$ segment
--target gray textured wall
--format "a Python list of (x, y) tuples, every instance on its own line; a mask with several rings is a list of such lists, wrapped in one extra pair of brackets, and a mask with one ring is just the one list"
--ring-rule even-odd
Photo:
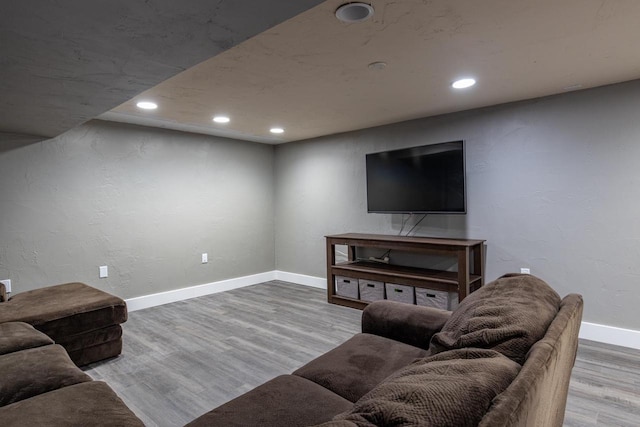
[[(11, 278), (14, 293), (57, 283), (82, 281), (127, 298), (274, 270), (274, 218), (273, 146), (162, 130), (94, 121), (77, 128), (52, 140), (0, 150), (0, 279)], [(108, 279), (98, 279), (99, 265), (109, 265)], [(209, 253), (209, 264), (200, 264), (202, 252)]]
[[(640, 154), (640, 80), (623, 84), (508, 105), (409, 122), (275, 147), (269, 146), (219, 138), (93, 121), (50, 141), (0, 147), (0, 279), (12, 278), (14, 293), (65, 281), (83, 281), (127, 298), (277, 269), (320, 277), (325, 275), (324, 235), (352, 231), (396, 234), (403, 219), (398, 215), (366, 214), (364, 157), (365, 153), (462, 138), (467, 141), (468, 214), (464, 216), (428, 216), (415, 234), (486, 239), (488, 279), (525, 267), (551, 283), (561, 293), (578, 292), (586, 296), (585, 321), (640, 330), (640, 319), (635, 314), (640, 302), (640, 265), (635, 258), (640, 254), (640, 174), (636, 167)], [(98, 265), (110, 266), (110, 278), (98, 280)], [(210, 264), (200, 264), (200, 253), (209, 252)]]
[(638, 167), (640, 155), (640, 80), (628, 83), (473, 111), (419, 120), (276, 147), (276, 265), (278, 270), (325, 277), (324, 235), (347, 232), (398, 233), (402, 219), (399, 215), (366, 214), (365, 153), (459, 139), (466, 140), (468, 214), (464, 216), (429, 216), (414, 232), (419, 235), (478, 238), (487, 240), (487, 276), (489, 280), (524, 267), (546, 280), (562, 295), (572, 292), (583, 293), (586, 303), (584, 321), (640, 330), (640, 317), (636, 315), (640, 302), (640, 174)]

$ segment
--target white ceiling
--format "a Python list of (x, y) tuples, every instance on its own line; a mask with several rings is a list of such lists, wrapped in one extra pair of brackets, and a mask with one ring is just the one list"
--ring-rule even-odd
[[(549, 95), (640, 78), (640, 51), (636, 44), (640, 37), (640, 0), (371, 0), (376, 14), (367, 22), (346, 24), (335, 19), (334, 12), (343, 0), (328, 0), (157, 85), (99, 117), (103, 119), (149, 125), (270, 143), (288, 142), (423, 117)], [(458, 92), (450, 87), (452, 81), (464, 75), (477, 78), (477, 86)], [(141, 99), (157, 101), (159, 108), (154, 111), (141, 111), (134, 106)], [(213, 114), (227, 114), (232, 121), (225, 125), (212, 123)], [(388, 64), (384, 70), (370, 70), (366, 65), (382, 60)], [(285, 133), (278, 136), (268, 133), (273, 125), (284, 127)]]
[[(84, 0), (4, 2), (0, 8), (0, 149), (53, 137), (94, 117), (270, 143), (288, 142), (433, 115), (560, 93), (640, 78), (640, 52), (635, 45), (640, 35), (640, 0), (371, 0), (376, 13), (368, 22), (348, 24), (337, 21), (333, 12), (344, 0), (191, 0), (187, 3), (168, 0), (89, 2)], [(474, 76), (479, 83), (467, 91), (454, 91), (449, 84), (459, 76)], [(142, 112), (134, 106), (137, 99), (155, 99), (161, 107), (152, 112)], [(211, 117), (221, 112), (232, 117), (228, 125), (213, 124)], [(377, 71), (366, 68), (373, 61), (386, 61), (387, 68)], [(268, 133), (272, 125), (285, 127), (285, 133), (279, 136)]]

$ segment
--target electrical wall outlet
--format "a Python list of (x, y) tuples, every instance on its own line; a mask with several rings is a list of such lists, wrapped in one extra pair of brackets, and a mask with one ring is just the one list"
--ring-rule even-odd
[(0, 280), (0, 283), (4, 284), (6, 289), (7, 294), (12, 292), (11, 287), (11, 281), (10, 279), (6, 279), (4, 280)]
[(99, 278), (107, 278), (108, 276), (108, 266), (100, 266), (99, 269)]
[(531, 274), (530, 272), (530, 268), (520, 268), (520, 273), (523, 274)]
[(208, 263), (208, 254), (206, 253), (202, 253), (201, 262), (204, 264)]

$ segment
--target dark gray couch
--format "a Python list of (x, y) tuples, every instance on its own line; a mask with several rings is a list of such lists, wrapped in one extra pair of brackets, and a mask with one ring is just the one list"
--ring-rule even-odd
[(321, 424), (326, 427), (384, 426), (562, 426), (570, 375), (575, 359), (583, 303), (580, 295), (572, 294), (562, 299), (543, 280), (527, 275), (506, 275), (468, 296), (453, 313), (439, 310), (385, 301), (372, 303), (363, 312), (361, 333), (292, 373), (278, 377), (194, 420), (187, 426), (308, 426)]

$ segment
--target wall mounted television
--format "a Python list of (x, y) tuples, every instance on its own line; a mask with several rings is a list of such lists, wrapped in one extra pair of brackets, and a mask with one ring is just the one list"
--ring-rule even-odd
[(376, 153), (366, 155), (367, 206), (369, 213), (419, 213), (462, 214), (466, 213), (465, 168), (464, 141), (460, 140)]

